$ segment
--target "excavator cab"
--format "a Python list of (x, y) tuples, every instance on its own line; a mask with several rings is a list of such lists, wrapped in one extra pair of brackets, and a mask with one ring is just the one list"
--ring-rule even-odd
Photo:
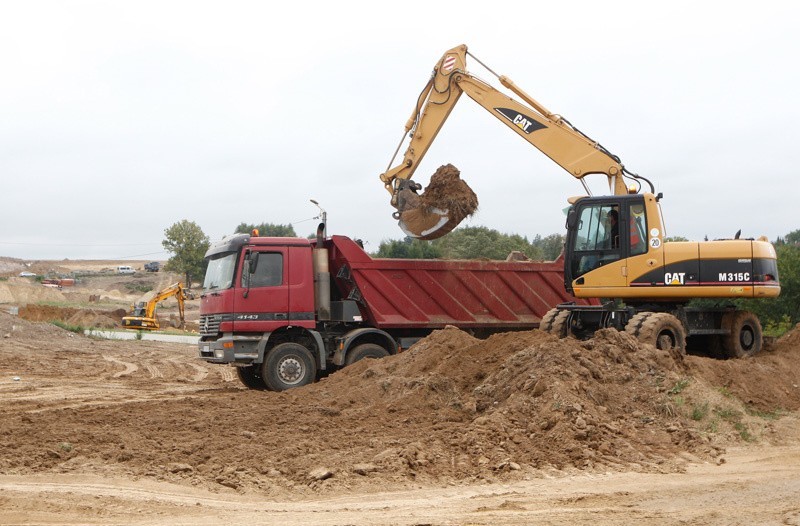
[(627, 286), (627, 268), (624, 262), (631, 257), (647, 254), (647, 220), (645, 196), (639, 193), (623, 196), (586, 197), (578, 200), (569, 208), (567, 216), (567, 236), (565, 252), (565, 288), (573, 294), (573, 284), (582, 286), (585, 282), (584, 275), (605, 267), (615, 268), (603, 273), (602, 283), (607, 286)]

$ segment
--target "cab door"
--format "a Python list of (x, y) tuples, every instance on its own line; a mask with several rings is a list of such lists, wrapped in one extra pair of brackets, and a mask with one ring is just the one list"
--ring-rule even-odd
[(254, 247), (241, 259), (234, 303), (234, 332), (271, 332), (289, 324), (289, 254), (288, 247), (271, 246), (269, 247)]
[(568, 265), (566, 276), (573, 281), (575, 295), (581, 297), (590, 289), (618, 287), (624, 287), (627, 283), (623, 255), (627, 249), (628, 242), (624, 234), (625, 219), (619, 201), (587, 199), (578, 202), (569, 226), (568, 243)]

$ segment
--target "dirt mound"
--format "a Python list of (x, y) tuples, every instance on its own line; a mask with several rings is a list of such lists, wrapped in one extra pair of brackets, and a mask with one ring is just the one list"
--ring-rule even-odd
[[(406, 211), (401, 214), (401, 220), (405, 230), (415, 234), (421, 239), (436, 239), (450, 232), (467, 217), (471, 216), (478, 209), (478, 200), (476, 194), (460, 177), (460, 171), (450, 163), (442, 166), (432, 175), (428, 185), (420, 196), (415, 208)], [(441, 214), (445, 214), (448, 220), (444, 225), (439, 225), (442, 218)]]
[(691, 356), (687, 357), (687, 362), (694, 376), (704, 379), (708, 384), (734, 396), (757, 411), (794, 410), (800, 409), (800, 324), (755, 357), (732, 360), (720, 360)]
[(111, 311), (101, 311), (85, 309), (30, 304), (19, 308), (19, 316), (24, 319), (32, 321), (61, 321), (70, 325), (88, 328), (114, 328), (120, 326), (122, 317), (126, 312), (122, 309)]
[[(317, 384), (281, 393), (243, 389), (230, 367), (209, 365), (197, 359), (195, 348), (139, 341), (105, 342), (66, 333), (48, 324), (30, 322), (0, 313), (0, 328), (10, 335), (0, 339), (0, 389), (14, 389), (15, 403), (0, 409), (4, 425), (0, 448), (10, 453), (0, 460), (0, 472), (8, 474), (89, 473), (101, 476), (154, 479), (224, 491), (252, 492), (290, 497), (358, 489), (389, 489), (426, 483), (440, 485), (515, 480), (558, 472), (626, 470), (664, 473), (683, 469), (687, 460), (716, 460), (725, 446), (755, 440), (772, 440), (788, 428), (782, 421), (750, 415), (731, 393), (762, 391), (759, 400), (766, 406), (797, 399), (764, 384), (772, 382), (788, 390), (800, 367), (792, 334), (777, 344), (774, 351), (751, 359), (723, 362), (706, 358), (670, 356), (615, 330), (602, 330), (589, 341), (561, 340), (539, 331), (504, 333), (481, 341), (456, 328), (437, 331), (402, 354), (379, 360), (364, 360), (324, 378)], [(733, 370), (739, 375), (722, 391), (719, 377), (730, 378)], [(23, 380), (11, 384), (11, 370)]]

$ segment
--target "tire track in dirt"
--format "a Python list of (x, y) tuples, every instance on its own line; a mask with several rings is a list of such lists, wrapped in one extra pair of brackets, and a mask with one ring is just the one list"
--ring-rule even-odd
[(135, 372), (139, 369), (138, 365), (133, 363), (124, 361), (108, 355), (103, 353), (103, 358), (107, 361), (123, 366), (124, 370), (114, 373), (113, 376), (115, 378), (119, 378), (125, 376), (129, 376)]
[[(182, 379), (187, 376), (185, 379), (191, 382), (196, 383), (203, 381), (209, 374), (209, 370), (207, 367), (193, 363), (188, 363), (179, 359), (173, 358), (168, 361), (179, 371), (175, 378)], [(187, 367), (191, 372), (186, 371)]]

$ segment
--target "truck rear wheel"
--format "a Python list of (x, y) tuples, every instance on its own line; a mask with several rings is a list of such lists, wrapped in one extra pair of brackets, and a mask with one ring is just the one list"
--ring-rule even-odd
[(261, 375), (260, 369), (256, 364), (244, 367), (236, 367), (238, 378), (244, 385), (250, 389), (264, 390), (266, 386)]
[(296, 343), (288, 342), (276, 346), (268, 352), (262, 367), (262, 377), (268, 389), (275, 391), (282, 391), (312, 383), (316, 376), (316, 364), (310, 351), (303, 346)]
[(365, 358), (375, 358), (377, 359), (389, 356), (389, 352), (385, 349), (377, 344), (366, 343), (357, 346), (349, 352), (348, 352), (346, 360), (346, 366)]
[[(653, 313), (643, 319), (637, 336), (640, 341), (654, 345), (657, 349), (664, 350), (674, 350), (681, 354), (685, 354), (686, 350), (686, 335), (684, 327), (676, 317), (667, 313)], [(635, 317), (630, 320), (635, 321)]]
[(722, 337), (722, 346), (725, 353), (729, 358), (739, 358), (753, 356), (761, 350), (763, 342), (762, 328), (757, 316), (749, 311), (735, 311), (724, 314), (722, 320), (722, 327), (730, 332)]

